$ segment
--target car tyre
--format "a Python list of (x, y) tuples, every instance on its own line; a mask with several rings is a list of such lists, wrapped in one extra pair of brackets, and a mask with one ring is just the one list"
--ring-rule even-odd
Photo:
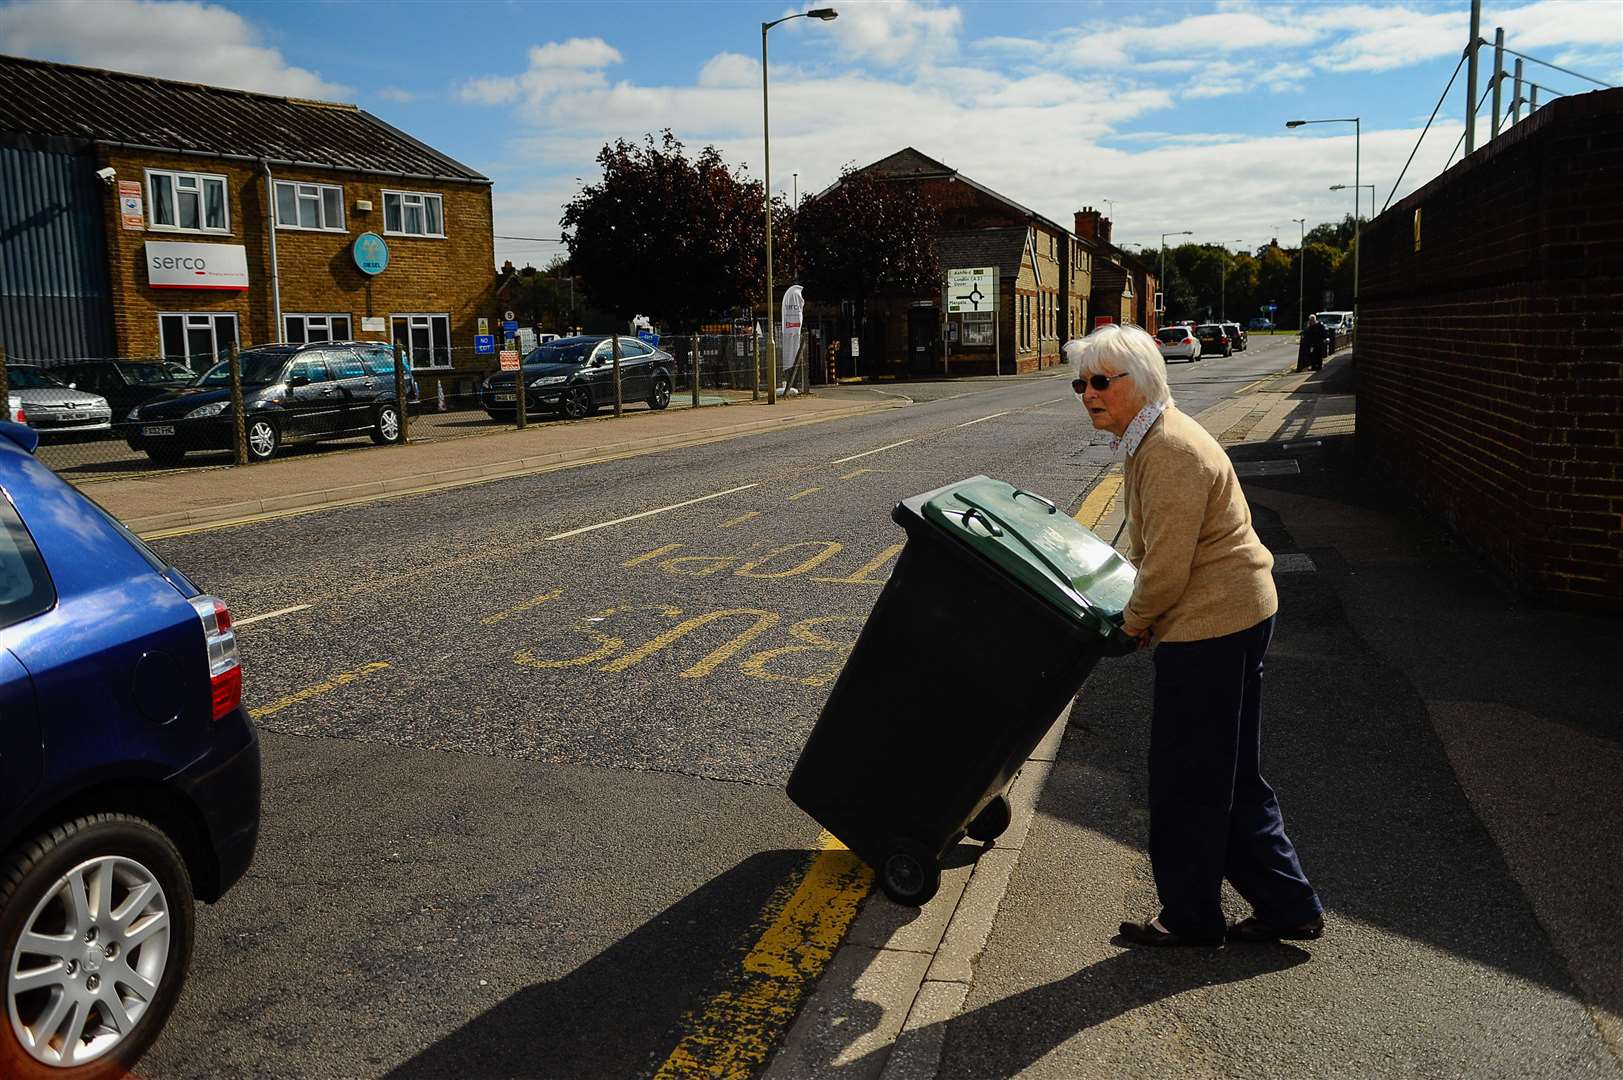
[(672, 388), (670, 379), (663, 375), (659, 375), (654, 378), (648, 404), (651, 410), (661, 410), (667, 407), (670, 401)]
[(185, 454), (185, 449), (165, 448), (153, 448), (149, 447), (145, 451), (147, 455), (155, 464), (165, 467), (175, 467), (182, 464)]
[(589, 388), (578, 386), (569, 389), (564, 392), (561, 403), (564, 416), (568, 419), (575, 420), (583, 419), (591, 415), (594, 409)]
[[(85, 816), (58, 826), (0, 857), (0, 947), (3, 951), (6, 1009), (0, 1020), (0, 1075), (18, 1080), (97, 1080), (123, 1076), (158, 1036), (180, 995), (192, 954), (195, 920), (192, 882), (183, 859), (169, 838), (149, 822), (129, 815), (105, 813)], [(62, 939), (62, 952), (36, 952), (27, 943)], [(77, 1067), (60, 1059), (63, 1053), (88, 1055)], [(70, 899), (77, 889), (83, 908)], [(104, 895), (110, 899), (107, 911), (100, 910)]]
[(371, 437), (373, 442), (378, 445), (393, 445), (401, 442), (402, 432), (401, 419), (399, 409), (392, 403), (386, 403), (377, 409)]
[(281, 446), (280, 431), (275, 421), (267, 416), (251, 417), (246, 427), (246, 435), (247, 453), (250, 460), (257, 462), (267, 461), (274, 457)]

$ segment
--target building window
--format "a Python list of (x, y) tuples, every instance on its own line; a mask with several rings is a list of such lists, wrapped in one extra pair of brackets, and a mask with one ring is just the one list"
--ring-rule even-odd
[(279, 228), (336, 231), (345, 231), (342, 188), (337, 186), (277, 181), (275, 187), (277, 224)]
[(441, 196), (423, 193), (384, 191), (385, 233), (394, 235), (445, 237)]
[(225, 176), (147, 170), (148, 192), (150, 208), (150, 227), (155, 230), (230, 233)]
[(449, 325), (449, 316), (445, 314), (407, 314), (392, 316), (393, 341), (403, 348), (407, 361), (414, 370), (437, 368), (450, 368), (452, 364)]
[(283, 340), (290, 343), (301, 344), (329, 341), (342, 341), (353, 340), (351, 318), (348, 314), (292, 314), (285, 316), (285, 332)]
[(182, 363), (199, 375), (224, 357), (227, 349), (238, 347), (238, 322), (236, 314), (202, 313), (163, 313), (158, 315), (162, 353), (165, 360)]

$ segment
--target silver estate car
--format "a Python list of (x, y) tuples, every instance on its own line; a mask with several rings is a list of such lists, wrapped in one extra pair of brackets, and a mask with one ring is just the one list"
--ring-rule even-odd
[(59, 435), (105, 433), (111, 429), (111, 407), (104, 397), (77, 389), (56, 379), (43, 368), (31, 365), (9, 365), (7, 371), (8, 388), (11, 395), (19, 399), (28, 424), (44, 438)]

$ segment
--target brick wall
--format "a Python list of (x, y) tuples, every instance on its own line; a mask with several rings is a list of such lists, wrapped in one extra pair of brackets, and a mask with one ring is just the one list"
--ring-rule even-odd
[[(356, 338), (389, 340), (390, 332), (362, 332), (362, 318), (397, 314), (447, 314), (458, 366), (489, 367), (470, 355), (478, 317), (495, 317), (491, 188), (487, 185), (410, 180), (319, 170), (272, 167), (274, 179), (342, 186), (346, 228), (342, 233), (277, 229), (276, 238), (282, 312), (351, 315)], [(105, 199), (114, 332), (121, 355), (150, 356), (161, 353), (157, 315), (162, 312), (234, 312), (243, 347), (281, 339), (273, 314), (266, 179), (260, 167), (243, 162), (108, 150), (103, 159), (123, 179), (146, 184), (147, 168), (222, 175), (227, 181), (230, 235), (123, 229), (114, 193)], [(250, 284), (246, 292), (151, 288), (142, 253), (148, 240), (244, 245)], [(350, 253), (355, 238), (366, 231), (385, 236), (383, 190), (435, 193), (443, 198), (445, 239), (388, 235), (389, 265), (381, 274), (371, 277), (358, 270)], [(357, 211), (356, 200), (371, 200), (372, 211)], [(148, 222), (152, 213), (149, 194), (144, 200)]]
[(1360, 450), (1502, 569), (1520, 592), (1544, 600), (1623, 611), (1623, 182), (1623, 89), (1559, 98), (1374, 220), (1364, 229), (1357, 351)]

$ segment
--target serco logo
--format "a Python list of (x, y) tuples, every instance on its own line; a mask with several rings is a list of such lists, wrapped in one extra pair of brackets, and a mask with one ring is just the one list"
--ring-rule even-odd
[(206, 275), (207, 267), (206, 259), (199, 257), (157, 256), (150, 257), (150, 264), (153, 269), (184, 270), (190, 270), (199, 275)]

